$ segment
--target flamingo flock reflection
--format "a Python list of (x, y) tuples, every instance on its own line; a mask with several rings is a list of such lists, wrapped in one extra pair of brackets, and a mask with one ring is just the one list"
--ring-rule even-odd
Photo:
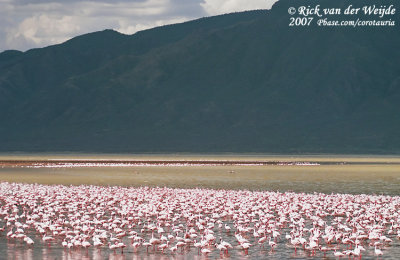
[(232, 257), (242, 255), (270, 255), (277, 251), (287, 250), (293, 255), (299, 254), (319, 258), (323, 256), (338, 257), (351, 256), (360, 258), (364, 255), (384, 255), (389, 248), (400, 239), (400, 197), (371, 195), (365, 195), (305, 193), (233, 190), (188, 189), (138, 187), (70, 186), (11, 183), (3, 182), (0, 186), (0, 234), (12, 245), (20, 245), (31, 249), (38, 246), (45, 248), (63, 248), (64, 253), (85, 252), (89, 250), (107, 251), (114, 255), (132, 254), (183, 255), (187, 254), (220, 257)]

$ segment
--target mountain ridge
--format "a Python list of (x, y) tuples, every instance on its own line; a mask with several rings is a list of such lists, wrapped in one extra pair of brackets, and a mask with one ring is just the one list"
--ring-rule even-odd
[[(0, 54), (0, 128), (0, 151), (73, 151), (96, 152), (208, 152), (326, 153), (400, 153), (400, 123), (398, 102), (400, 97), (400, 52), (394, 47), (400, 45), (399, 32), (394, 28), (317, 28), (289, 28), (288, 7), (311, 2), (280, 0), (269, 10), (229, 14), (146, 30), (130, 36), (107, 30), (79, 36), (61, 44), (24, 52), (10, 52)], [(317, 1), (326, 5), (330, 1)]]

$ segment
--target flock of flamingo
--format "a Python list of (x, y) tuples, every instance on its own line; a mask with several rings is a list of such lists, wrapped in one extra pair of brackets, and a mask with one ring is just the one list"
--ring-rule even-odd
[(145, 187), (136, 188), (130, 187), (77, 186), (26, 184), (1, 182), (0, 187), (0, 239), (7, 239), (8, 243), (30, 248), (35, 247), (61, 248), (65, 252), (96, 250), (107, 251), (111, 254), (201, 255), (212, 257), (225, 257), (270, 255), (277, 251), (289, 251), (290, 255), (303, 254), (309, 257), (347, 257), (378, 256), (385, 255), (400, 240), (400, 197), (393, 196), (306, 193), (231, 190), (155, 188)]

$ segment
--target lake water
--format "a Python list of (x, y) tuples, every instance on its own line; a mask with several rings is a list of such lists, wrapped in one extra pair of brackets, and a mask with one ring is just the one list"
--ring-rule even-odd
[[(294, 192), (336, 194), (370, 194), (400, 196), (400, 158), (380, 156), (349, 157), (341, 156), (310, 156), (304, 157), (250, 155), (246, 156), (216, 155), (166, 155), (82, 155), (61, 154), (57, 155), (0, 155), (0, 181), (27, 183), (78, 185), (84, 184), (106, 186), (143, 187), (199, 188), (236, 190)], [(68, 250), (62, 248), (59, 241), (52, 242), (50, 247), (43, 245), (39, 234), (32, 234), (35, 244), (31, 249), (19, 240), (7, 240), (4, 231), (0, 238), (0, 251), (9, 259), (206, 259), (205, 255), (198, 255), (196, 249), (187, 247), (183, 253), (162, 253), (157, 251), (141, 249), (137, 252), (128, 246), (122, 255), (118, 250), (115, 254), (107, 248)], [(237, 259), (262, 259), (266, 257), (274, 259), (291, 258), (310, 258), (308, 251), (298, 250), (295, 255), (290, 245), (282, 240), (272, 253), (268, 245), (264, 248), (252, 247), (246, 256), (242, 250), (234, 249), (229, 257)], [(384, 251), (384, 259), (400, 259), (400, 241), (393, 237), (393, 242)], [(235, 238), (233, 233), (219, 233), (224, 240), (234, 244)], [(375, 259), (373, 249), (369, 248), (362, 258)], [(220, 255), (218, 250), (214, 250), (207, 258), (229, 258)], [(334, 259), (332, 252), (328, 252), (326, 259)], [(227, 162), (223, 165), (212, 164), (216, 161)], [(319, 252), (315, 258), (322, 258), (323, 254)], [(233, 226), (232, 220), (227, 220), (227, 224)], [(143, 234), (148, 240), (151, 234)], [(253, 163), (246, 165), (246, 162), (257, 162), (261, 164)], [(291, 231), (287, 228), (283, 234)], [(2, 220), (0, 226), (5, 224)], [(160, 165), (160, 161), (166, 162)]]

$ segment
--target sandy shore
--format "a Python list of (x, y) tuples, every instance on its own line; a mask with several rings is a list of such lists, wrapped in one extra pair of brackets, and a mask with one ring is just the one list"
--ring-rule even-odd
[(4, 166), (0, 168), (0, 181), (32, 183), (78, 185), (82, 184), (103, 185), (139, 186), (161, 186), (189, 188), (200, 187), (220, 189), (239, 189), (262, 190), (308, 192), (341, 193), (359, 193), (400, 195), (400, 165), (396, 163), (390, 164), (379, 164), (343, 164), (306, 166), (302, 165), (224, 165), (159, 166), (99, 167), (76, 167), (32, 168)]

